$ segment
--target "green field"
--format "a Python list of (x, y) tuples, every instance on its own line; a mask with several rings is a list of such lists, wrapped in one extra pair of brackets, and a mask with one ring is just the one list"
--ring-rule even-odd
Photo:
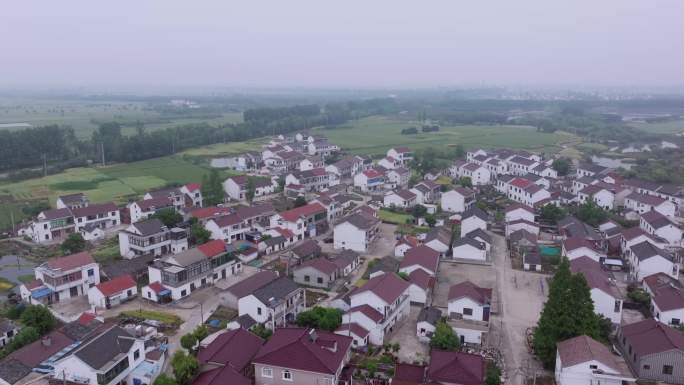
[[(72, 126), (78, 138), (89, 138), (99, 122), (117, 121), (124, 125), (122, 132), (127, 135), (134, 134), (137, 130), (130, 124), (139, 120), (145, 123), (145, 130), (149, 132), (177, 125), (204, 122), (215, 124), (234, 123), (242, 121), (242, 113), (225, 113), (220, 117), (206, 119), (191, 117), (166, 117), (155, 111), (148, 109), (148, 104), (140, 102), (67, 100), (33, 99), (29, 100), (5, 99), (0, 99), (0, 125), (7, 124), (26, 123), (33, 126), (56, 124)], [(19, 127), (0, 127), (0, 129), (22, 129)]]
[(652, 123), (644, 123), (634, 122), (630, 123), (630, 126), (646, 132), (658, 134), (667, 134), (680, 133), (684, 132), (684, 120), (675, 120), (671, 121)]
[(490, 148), (496, 148), (503, 147), (515, 149), (523, 149), (535, 151), (556, 152), (561, 150), (559, 143), (572, 139), (571, 134), (561, 133), (539, 133), (535, 128), (528, 126), (514, 126), (502, 125), (496, 126), (486, 125), (442, 126), (439, 132), (421, 133), (414, 135), (401, 135), (401, 130), (417, 125), (408, 122), (382, 117), (370, 117), (355, 121), (349, 124), (335, 129), (325, 130), (321, 129), (320, 134), (327, 136), (331, 142), (353, 153), (375, 155), (384, 154), (390, 147), (404, 145), (416, 149), (423, 149), (429, 147), (437, 147), (461, 144), (467, 148), (481, 147)]
[(262, 145), (268, 142), (268, 138), (260, 138), (251, 140), (243, 142), (220, 143), (197, 148), (189, 149), (182, 153), (193, 156), (207, 157), (226, 155), (231, 155), (243, 153), (249, 151), (260, 151)]
[[(11, 223), (10, 212), (14, 212), (16, 222), (25, 217), (20, 208), (23, 203), (39, 200), (48, 200), (52, 206), (58, 196), (71, 193), (82, 192), (86, 194), (92, 202), (102, 202), (113, 201), (120, 204), (126, 203), (130, 199), (136, 199), (150, 189), (159, 188), (172, 183), (178, 183), (201, 182), (203, 175), (208, 174), (210, 170), (206, 166), (194, 164), (180, 156), (171, 156), (124, 164), (120, 164), (104, 167), (77, 168), (69, 169), (62, 173), (45, 177), (13, 183), (0, 184), (0, 228), (10, 227)], [(232, 173), (228, 171), (222, 171), (221, 174), (226, 177)]]
[(397, 224), (406, 224), (408, 220), (412, 220), (413, 218), (411, 215), (402, 213), (397, 213), (389, 211), (384, 209), (379, 209), (378, 215), (381, 220), (385, 222)]

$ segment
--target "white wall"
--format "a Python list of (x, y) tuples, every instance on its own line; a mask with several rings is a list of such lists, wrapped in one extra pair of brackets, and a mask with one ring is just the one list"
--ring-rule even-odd
[[(471, 299), (467, 297), (462, 297), (448, 302), (448, 313), (449, 317), (453, 313), (463, 314), (463, 319), (483, 321), (483, 306)], [(472, 315), (464, 315), (464, 308), (468, 308), (472, 309)]]
[(358, 229), (348, 222), (344, 222), (335, 226), (333, 235), (334, 241), (334, 249), (348, 249), (360, 252), (366, 252), (368, 246), (366, 242), (366, 231)]

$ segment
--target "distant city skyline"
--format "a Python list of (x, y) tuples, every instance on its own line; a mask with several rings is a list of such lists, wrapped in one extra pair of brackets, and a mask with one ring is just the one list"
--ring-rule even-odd
[(684, 3), (676, 0), (622, 0), (555, 2), (536, 0), (477, 2), (432, 1), (425, 2), (379, 0), (368, 2), (353, 0), (344, 2), (296, 1), (204, 1), (197, 3), (176, 1), (125, 1), (103, 3), (78, 0), (67, 2), (21, 2), (6, 5), (0, 18), (0, 39), (4, 59), (0, 63), (0, 89), (81, 87), (123, 89), (141, 89), (146, 87), (329, 88), (420, 88), (466, 86), (584, 87), (589, 86), (684, 87), (684, 25), (681, 21)]

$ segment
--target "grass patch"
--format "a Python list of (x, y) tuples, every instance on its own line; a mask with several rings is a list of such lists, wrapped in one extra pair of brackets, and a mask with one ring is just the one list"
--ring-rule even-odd
[(28, 274), (24, 275), (19, 275), (17, 278), (20, 282), (25, 283), (27, 283), (33, 281), (35, 278), (35, 276), (31, 274)]
[(0, 277), (0, 292), (5, 292), (11, 290), (15, 285), (14, 283), (6, 279), (7, 278)]
[(111, 262), (120, 258), (120, 251), (118, 243), (118, 238), (114, 237), (104, 242), (95, 249), (91, 254), (95, 260), (99, 263), (104, 263)]
[(401, 135), (401, 130), (415, 125), (415, 122), (405, 121), (384, 117), (375, 116), (357, 120), (348, 124), (348, 128), (331, 130), (320, 129), (321, 134), (325, 135), (334, 143), (353, 153), (376, 155), (385, 154), (390, 147), (404, 145), (408, 146), (414, 150), (430, 147), (445, 147), (451, 145), (461, 144), (468, 148), (474, 147), (524, 149), (534, 151), (541, 151), (558, 152), (562, 148), (558, 145), (571, 139), (570, 135), (563, 133), (542, 133), (530, 126), (496, 125), (477, 125), (447, 126), (441, 127), (439, 132), (414, 135)]
[(220, 143), (186, 150), (182, 153), (185, 155), (207, 157), (216, 156), (237, 154), (251, 151), (260, 150), (262, 145), (268, 142), (268, 139), (264, 138), (259, 138), (241, 142)]
[(670, 120), (672, 121), (657, 122), (651, 123), (633, 122), (629, 124), (631, 126), (635, 128), (649, 133), (662, 134), (668, 134), (679, 133), (684, 132), (684, 120)]
[(68, 191), (68, 190), (75, 191), (92, 190), (97, 189), (100, 183), (110, 181), (115, 181), (115, 179), (108, 177), (103, 177), (98, 179), (88, 180), (67, 181), (55, 183), (49, 187), (53, 190)]
[(406, 224), (408, 221), (414, 219), (411, 215), (403, 213), (397, 213), (389, 211), (384, 209), (380, 209), (378, 214), (380, 219), (385, 222), (396, 224)]
[(364, 285), (369, 281), (366, 279), (361, 278), (355, 282), (354, 286), (358, 287), (362, 287)]
[(170, 325), (177, 327), (183, 323), (183, 320), (177, 315), (165, 312), (148, 310), (144, 310), (135, 310), (125, 311), (121, 313), (121, 315), (127, 317), (147, 319), (154, 320), (161, 322), (165, 324)]

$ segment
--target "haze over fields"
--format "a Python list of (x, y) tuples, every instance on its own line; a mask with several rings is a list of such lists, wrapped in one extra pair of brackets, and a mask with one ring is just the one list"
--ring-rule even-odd
[(46, 2), (24, 1), (4, 4), (0, 17), (0, 44), (3, 58), (0, 62), (0, 87), (95, 86), (140, 88), (145, 86), (372, 87), (395, 87), (510, 84), (541, 85), (588, 85), (669, 86), (684, 85), (684, 22), (684, 2), (677, 0), (578, 0), (563, 2), (534, 0), (472, 2), (458, 1), (407, 1), (385, 0), (363, 1), (230, 1), (218, 0), (194, 2), (171, 0), (98, 2), (79, 0)]

